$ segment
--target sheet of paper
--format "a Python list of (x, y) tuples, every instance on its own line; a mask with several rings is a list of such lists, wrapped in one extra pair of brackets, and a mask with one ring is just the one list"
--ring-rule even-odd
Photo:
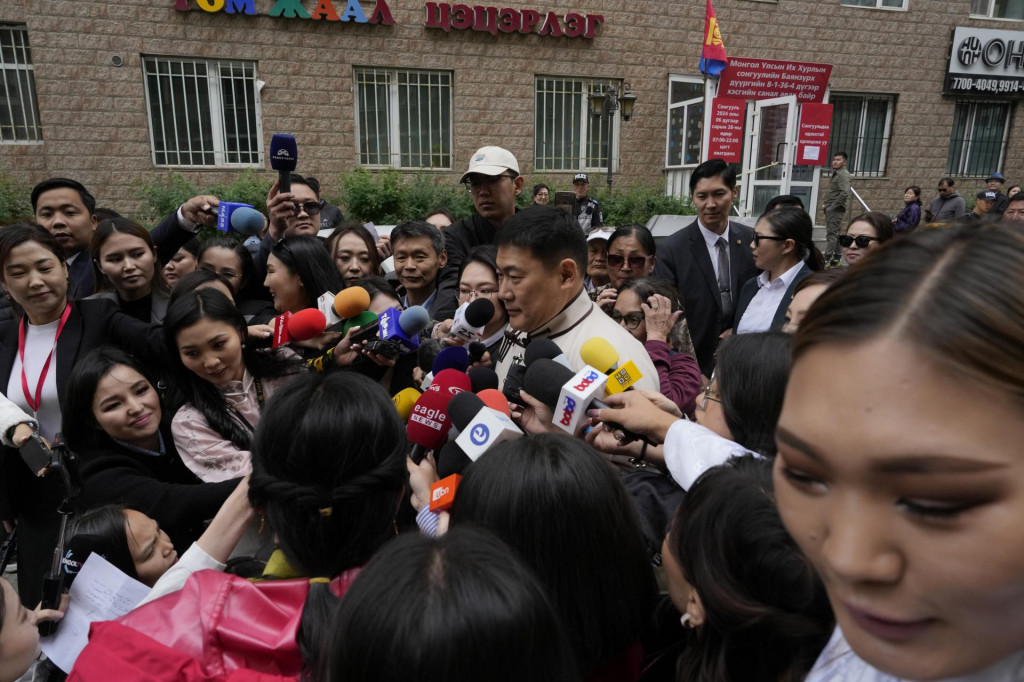
[(820, 151), (819, 147), (810, 145), (804, 148), (804, 158), (809, 161), (815, 161), (819, 159), (820, 155)]
[(69, 606), (55, 634), (40, 639), (42, 651), (64, 672), (70, 672), (77, 658), (88, 642), (89, 627), (92, 622), (111, 620), (123, 615), (133, 609), (149, 592), (150, 588), (122, 572), (98, 554), (94, 553), (87, 559), (71, 587)]

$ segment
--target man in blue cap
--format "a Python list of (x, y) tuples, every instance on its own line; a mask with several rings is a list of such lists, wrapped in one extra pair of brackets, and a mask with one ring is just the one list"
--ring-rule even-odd
[(996, 172), (991, 174), (986, 181), (988, 190), (996, 193), (996, 198), (988, 214), (996, 219), (1004, 213), (1008, 205), (1009, 201), (1008, 197), (1000, 190), (1005, 181), (1004, 174)]

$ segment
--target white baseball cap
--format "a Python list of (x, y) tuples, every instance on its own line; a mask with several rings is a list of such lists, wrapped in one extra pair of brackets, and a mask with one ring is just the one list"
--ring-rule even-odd
[(492, 176), (502, 175), (507, 169), (512, 171), (518, 176), (520, 172), (518, 162), (512, 153), (503, 148), (495, 146), (486, 146), (477, 150), (471, 157), (468, 169), (459, 182), (465, 182), (470, 174), (478, 174)]
[(614, 232), (616, 228), (612, 227), (600, 227), (592, 230), (587, 237), (587, 242), (597, 239), (602, 239), (607, 241)]

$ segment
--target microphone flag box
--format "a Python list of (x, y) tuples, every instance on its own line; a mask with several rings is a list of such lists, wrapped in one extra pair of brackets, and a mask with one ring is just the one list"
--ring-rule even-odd
[(643, 375), (633, 361), (629, 361), (621, 367), (611, 373), (608, 378), (606, 388), (607, 395), (611, 395), (623, 392), (630, 388), (643, 377)]
[(389, 308), (379, 315), (379, 338), (384, 341), (394, 343), (401, 347), (401, 352), (413, 352), (417, 350), (419, 346), (419, 339), (417, 334), (410, 338), (399, 326), (399, 319), (402, 313), (395, 308)]
[(231, 226), (231, 214), (239, 208), (248, 208), (252, 210), (253, 206), (244, 203), (230, 202), (220, 202), (218, 207), (217, 220), (217, 230), (224, 232), (235, 232)]
[(608, 377), (590, 365), (586, 365), (578, 372), (561, 388), (553, 417), (554, 425), (571, 435), (575, 435), (586, 415), (587, 406), (595, 399), (603, 395)]
[(500, 443), (520, 439), (524, 434), (508, 416), (501, 412), (489, 407), (483, 407), (454, 441), (460, 447), (471, 460), (475, 461), (492, 447)]
[(431, 487), (429, 508), (431, 512), (438, 513), (442, 511), (447, 511), (453, 504), (457, 490), (462, 478), (460, 474), (453, 474), (434, 483)]
[(292, 340), (291, 336), (288, 331), (288, 322), (293, 314), (287, 311), (275, 319), (272, 347), (275, 348)]
[(328, 327), (345, 321), (335, 312), (334, 308), (335, 294), (331, 292), (326, 292), (317, 299), (317, 307), (326, 318)]

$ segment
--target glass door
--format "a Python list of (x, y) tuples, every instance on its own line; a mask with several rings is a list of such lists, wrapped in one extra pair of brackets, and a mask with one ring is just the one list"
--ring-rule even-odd
[(759, 216), (771, 198), (783, 194), (789, 194), (793, 177), (793, 161), (795, 153), (797, 122), (797, 104), (796, 95), (759, 101), (754, 102), (753, 113), (749, 120), (747, 132), (749, 153), (745, 154), (746, 167), (743, 171), (746, 181), (745, 202), (745, 214)]

